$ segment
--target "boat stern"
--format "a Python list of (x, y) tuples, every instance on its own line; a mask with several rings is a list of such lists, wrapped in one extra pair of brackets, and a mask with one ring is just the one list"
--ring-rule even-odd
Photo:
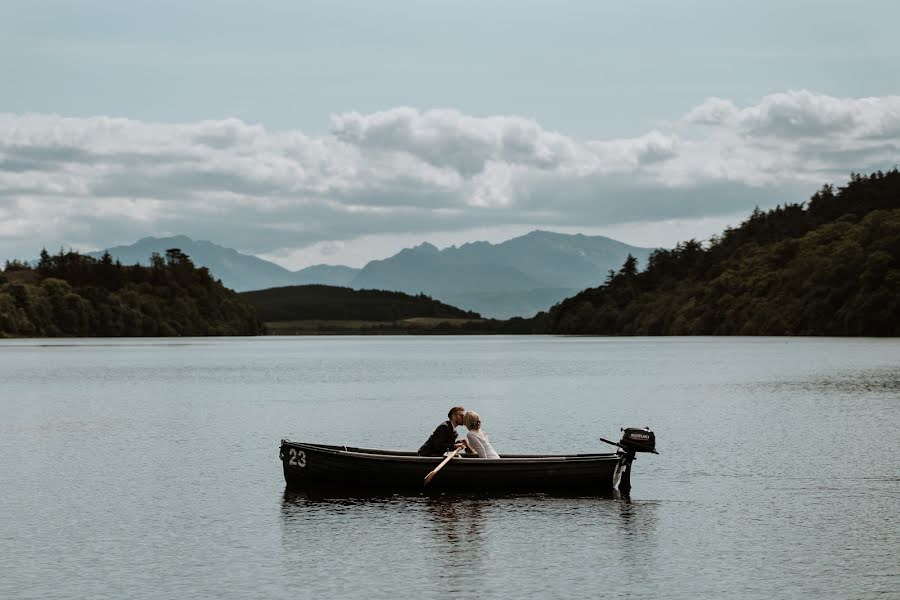
[(646, 453), (659, 454), (656, 450), (654, 432), (648, 427), (642, 428), (621, 428), (622, 435), (618, 443), (601, 438), (604, 442), (618, 447), (619, 460), (614, 477), (614, 487), (624, 494), (628, 494), (631, 488), (630, 475), (631, 477), (632, 464), (636, 459), (637, 453)]

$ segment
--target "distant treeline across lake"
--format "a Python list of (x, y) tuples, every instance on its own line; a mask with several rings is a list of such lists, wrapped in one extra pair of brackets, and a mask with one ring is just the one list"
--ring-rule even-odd
[(380, 290), (354, 290), (350, 288), (320, 285), (300, 285), (240, 293), (255, 309), (271, 334), (487, 334), (491, 333), (524, 334), (534, 333), (534, 327), (539, 320), (516, 318), (506, 320), (484, 319), (476, 312), (463, 310), (434, 299), (425, 294), (411, 295), (400, 292)]
[(51, 255), (44, 250), (36, 269), (21, 261), (8, 261), (0, 278), (0, 335), (29, 337), (80, 336), (169, 336), (256, 335), (264, 331), (253, 307), (233, 291), (224, 287), (203, 267), (197, 268), (188, 257), (175, 248), (163, 257), (154, 253), (150, 266), (126, 266), (112, 260), (108, 253), (98, 260), (72, 251)]

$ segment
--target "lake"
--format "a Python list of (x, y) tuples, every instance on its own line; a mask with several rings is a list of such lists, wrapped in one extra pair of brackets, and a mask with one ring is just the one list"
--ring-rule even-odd
[[(295, 337), (93, 340), (0, 340), (0, 598), (390, 598), (595, 597), (608, 594), (638, 598), (900, 598), (900, 339), (746, 338), (412, 337)], [(355, 497), (286, 493), (278, 453), (280, 439), (415, 450), (457, 403), (478, 412), (498, 453), (609, 451), (598, 437), (617, 438), (620, 426), (652, 427), (660, 456), (640, 455), (634, 465), (631, 496), (591, 497), (446, 495)]]

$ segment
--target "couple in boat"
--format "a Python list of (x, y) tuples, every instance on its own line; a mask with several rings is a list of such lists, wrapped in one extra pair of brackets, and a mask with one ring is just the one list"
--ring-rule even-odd
[[(472, 411), (466, 412), (463, 407), (452, 407), (448, 413), (448, 420), (438, 426), (416, 453), (421, 456), (440, 456), (453, 451), (461, 447), (465, 447), (467, 454), (477, 454), (480, 458), (493, 459), (500, 458), (492, 446), (487, 436), (481, 428), (481, 420), (478, 414)], [(466, 438), (457, 441), (456, 427), (464, 425), (468, 431)]]

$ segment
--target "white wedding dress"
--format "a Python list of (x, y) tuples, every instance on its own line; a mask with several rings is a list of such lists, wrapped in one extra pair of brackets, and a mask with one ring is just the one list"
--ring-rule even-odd
[(470, 447), (475, 450), (480, 458), (495, 459), (499, 459), (500, 457), (491, 444), (487, 436), (480, 430), (468, 431), (467, 438)]

